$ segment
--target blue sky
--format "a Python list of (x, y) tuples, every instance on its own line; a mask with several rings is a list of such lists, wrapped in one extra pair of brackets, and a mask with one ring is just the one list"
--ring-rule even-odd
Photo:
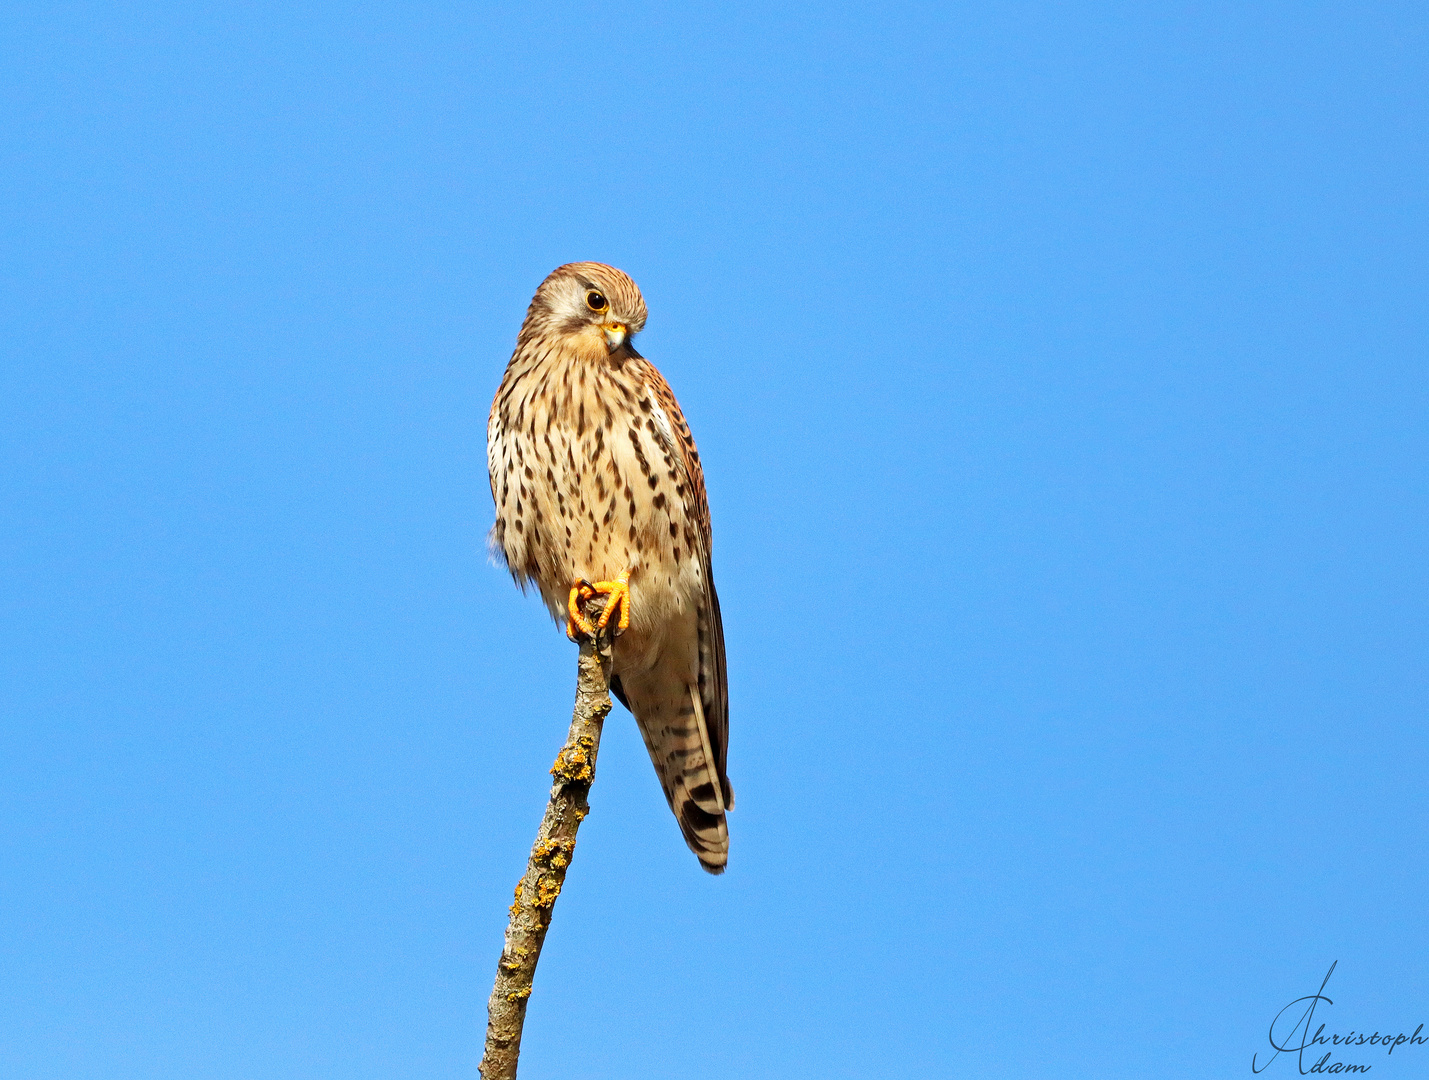
[[(502, 929), (570, 712), (573, 647), (486, 557), (485, 415), (532, 291), (556, 264), (597, 258), (633, 274), (652, 313), (640, 343), (678, 393), (706, 465), (729, 655), (732, 777), (738, 791), (729, 874), (709, 879), (682, 845), (630, 718), (618, 709), (529, 1010), (522, 1077), (1246, 1076), (1273, 1015), (1339, 962), (1320, 1021), (1357, 1030), (1429, 1023), (1429, 931), (1425, 924), (1426, 495), (1429, 17), (1421, 4), (1291, 3), (823, 6), (12, 4), (0, 16), (0, 350), (0, 1075), (40, 1079), (473, 1077)], [(1377, 1071), (1418, 1076), (1426, 1063), (1402, 1048)]]

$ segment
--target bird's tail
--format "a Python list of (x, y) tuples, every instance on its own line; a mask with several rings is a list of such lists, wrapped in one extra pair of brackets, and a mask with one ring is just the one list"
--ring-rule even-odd
[(668, 802), (686, 842), (705, 870), (716, 875), (724, 872), (728, 857), (729, 841), (725, 813), (733, 804), (733, 793), (727, 778), (720, 773), (697, 688), (657, 669), (642, 674), (626, 673), (612, 681), (611, 689), (634, 714)]

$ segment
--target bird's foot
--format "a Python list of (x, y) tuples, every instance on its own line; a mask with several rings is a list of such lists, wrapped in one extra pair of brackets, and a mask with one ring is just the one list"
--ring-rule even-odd
[(593, 587), (596, 593), (608, 595), (608, 599), (598, 622), (599, 628), (604, 629), (618, 608), (619, 616), (616, 626), (617, 635), (629, 627), (631, 601), (629, 583), (630, 570), (626, 569), (621, 572), (614, 581), (596, 582)]
[(584, 579), (577, 579), (571, 589), (568, 601), (568, 617), (566, 631), (568, 638), (573, 641), (578, 641), (581, 634), (593, 638), (596, 629), (581, 609), (582, 602), (596, 595), (593, 585)]
[[(619, 615), (616, 624), (616, 636), (628, 628), (630, 615), (629, 569), (621, 572), (615, 580), (592, 583), (584, 579), (578, 579), (573, 585), (569, 595), (568, 606), (567, 637), (573, 641), (579, 640), (580, 636), (594, 638), (598, 630), (604, 630), (618, 609)], [(604, 595), (608, 597), (603, 610), (595, 624), (582, 611), (582, 603), (598, 595)]]

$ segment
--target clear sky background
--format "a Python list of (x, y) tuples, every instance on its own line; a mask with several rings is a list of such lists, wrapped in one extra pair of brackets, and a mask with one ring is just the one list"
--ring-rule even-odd
[[(1429, 1019), (1426, 826), (1429, 461), (1429, 14), (1422, 3), (1296, 3), (823, 5), (21, 4), (0, 15), (0, 1076), (39, 1080), (474, 1077), (502, 931), (569, 717), (575, 650), (487, 556), (486, 413), (532, 291), (560, 262), (607, 260), (635, 276), (652, 314), (639, 343), (680, 395), (706, 466), (729, 654), (732, 777), (738, 791), (729, 874), (712, 880), (683, 847), (629, 715), (612, 714), (588, 819), (529, 1006), (523, 1078), (1204, 1077), (1246, 1075), (1276, 1010), (1316, 988), (1333, 960), (1331, 1029), (1409, 1029)], [(1386, 1076), (1424, 1075), (1428, 1048), (1363, 1058)]]

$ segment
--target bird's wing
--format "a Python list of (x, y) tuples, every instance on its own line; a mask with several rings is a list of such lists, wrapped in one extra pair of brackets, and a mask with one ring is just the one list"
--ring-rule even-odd
[(692, 434), (672, 391), (662, 375), (647, 361), (644, 375), (657, 407), (653, 415), (662, 437), (672, 442), (676, 460), (680, 462), (688, 494), (686, 502), (688, 517), (695, 526), (692, 546), (701, 562), (702, 596), (697, 610), (699, 661), (699, 681), (698, 694), (711, 751), (716, 765), (724, 809), (732, 809), (734, 797), (727, 773), (728, 723), (728, 703), (724, 637), (718, 598), (713, 579), (711, 554), (712, 531), (703, 471)]

